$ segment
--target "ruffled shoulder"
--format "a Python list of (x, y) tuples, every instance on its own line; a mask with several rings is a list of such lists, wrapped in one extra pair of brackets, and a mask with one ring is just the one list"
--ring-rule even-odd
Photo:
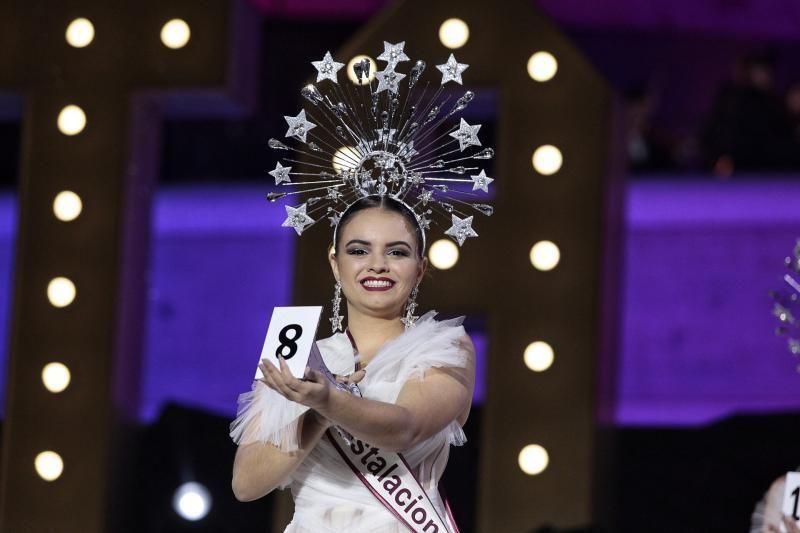
[[(298, 448), (299, 425), (301, 417), (310, 408), (287, 399), (271, 389), (259, 380), (254, 380), (250, 391), (241, 394), (238, 399), (237, 418), (230, 424), (230, 437), (239, 445), (255, 442), (270, 443), (286, 452), (295, 452)], [(317, 341), (317, 345), (329, 369), (336, 374), (345, 374), (352, 372), (354, 363), (352, 348), (345, 334), (338, 334), (331, 337)]]
[[(463, 317), (441, 321), (435, 320), (436, 312), (430, 311), (420, 318), (414, 326), (396, 338), (386, 343), (369, 363), (366, 377), (362, 382), (368, 392), (367, 396), (373, 396), (374, 388), (370, 386), (382, 383), (381, 387), (386, 393), (374, 398), (394, 403), (403, 383), (411, 379), (421, 378), (428, 368), (465, 367), (467, 362), (467, 355), (460, 344), (466, 334), (462, 325)], [(393, 383), (398, 386), (386, 388), (385, 383)]]

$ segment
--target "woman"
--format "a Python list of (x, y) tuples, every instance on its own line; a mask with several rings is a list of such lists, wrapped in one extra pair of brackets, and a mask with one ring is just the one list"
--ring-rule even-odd
[(233, 426), (232, 436), (239, 444), (233, 468), (233, 491), (241, 502), (260, 498), (276, 488), (291, 487), (296, 513), (286, 532), (381, 531), (385, 532), (406, 531), (405, 527), (362, 483), (335, 447), (331, 425), (378, 449), (400, 452), (441, 517), (447, 512), (436, 487), (446, 464), (450, 445), (464, 443), (462, 427), (468, 416), (474, 381), (474, 347), (457, 320), (437, 322), (429, 312), (407, 330), (402, 319), (404, 311), (413, 323), (414, 296), (428, 264), (424, 256), (424, 234), (417, 217), (407, 205), (386, 195), (368, 196), (355, 202), (343, 213), (336, 230), (329, 260), (332, 272), (347, 301), (348, 330), (318, 342), (318, 346), (330, 370), (359, 385), (363, 398), (335, 388), (319, 374), (309, 370), (304, 381), (294, 378), (282, 360), (279, 368), (262, 361), (263, 379), (255, 383), (253, 391), (242, 396), (240, 414)]

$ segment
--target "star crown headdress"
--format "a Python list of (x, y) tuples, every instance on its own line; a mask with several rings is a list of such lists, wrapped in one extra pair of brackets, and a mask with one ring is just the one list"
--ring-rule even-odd
[(311, 62), (317, 72), (316, 82), (302, 88), (301, 93), (307, 104), (296, 116), (284, 116), (288, 127), (285, 137), (295, 139), (305, 146), (291, 147), (274, 138), (268, 141), (272, 149), (298, 154), (303, 160), (286, 155), (269, 174), (274, 177), (276, 186), (293, 190), (268, 193), (267, 197), (271, 202), (292, 195), (308, 195), (300, 206), (285, 205), (287, 217), (282, 226), (293, 228), (299, 236), (310, 226), (326, 218), (335, 229), (348, 208), (361, 198), (369, 196), (389, 196), (403, 203), (414, 215), (424, 234), (440, 215), (451, 225), (444, 233), (461, 245), (469, 238), (479, 236), (472, 227), (474, 211), (489, 217), (493, 212), (492, 206), (474, 201), (478, 193), (488, 193), (492, 179), (475, 162), (494, 158), (494, 150), (481, 144), (478, 135), (481, 125), (455, 119), (474, 99), (474, 92), (466, 91), (456, 99), (444, 86), (451, 82), (462, 86), (462, 75), (469, 65), (459, 63), (451, 53), (446, 62), (436, 67), (441, 73), (441, 80), (436, 91), (429, 90), (431, 82), (420, 82), (427, 64), (418, 59), (405, 74), (398, 71), (399, 63), (411, 61), (404, 51), (405, 41), (394, 45), (384, 41), (384, 52), (376, 58), (387, 64), (382, 71), (371, 73), (371, 61), (365, 58), (353, 64), (353, 73), (359, 84), (338, 84), (338, 72), (345, 66), (326, 52), (322, 60)]

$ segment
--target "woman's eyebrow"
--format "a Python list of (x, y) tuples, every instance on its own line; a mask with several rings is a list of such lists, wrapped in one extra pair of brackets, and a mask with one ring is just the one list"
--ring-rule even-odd
[(394, 241), (386, 244), (386, 247), (390, 247), (397, 246), (401, 245), (407, 247), (410, 251), (411, 247), (407, 242), (403, 241)]
[(371, 242), (359, 239), (352, 239), (345, 245), (348, 246), (352, 244), (360, 244), (368, 246), (372, 245), (371, 244)]

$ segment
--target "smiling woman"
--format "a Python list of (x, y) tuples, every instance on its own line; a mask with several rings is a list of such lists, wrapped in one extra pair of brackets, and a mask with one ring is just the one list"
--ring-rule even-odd
[[(231, 436), (239, 444), (233, 470), (233, 492), (242, 501), (257, 499), (278, 487), (291, 487), (296, 512), (286, 532), (382, 531), (451, 532), (458, 531), (437, 489), (452, 446), (466, 442), (462, 427), (469, 414), (475, 378), (475, 350), (459, 319), (436, 321), (434, 312), (416, 316), (418, 287), (427, 267), (425, 233), (434, 215), (442, 215), (452, 226), (444, 232), (460, 245), (479, 235), (472, 227), (474, 213), (491, 216), (492, 206), (469, 202), (452, 183), (467, 183), (486, 193), (491, 180), (483, 170), (467, 178), (464, 174), (481, 169), (463, 165), (492, 158), (494, 152), (478, 140), (479, 125), (461, 120), (447, 135), (436, 138), (438, 124), (467, 107), (475, 95), (469, 91), (449, 105), (437, 90), (429, 100), (410, 96), (425, 70), (426, 62), (418, 59), (405, 75), (395, 69), (409, 59), (402, 43), (386, 43), (377, 60), (388, 63), (383, 71), (373, 73), (379, 84), (370, 81), (372, 66), (367, 60), (352, 66), (363, 95), (374, 105), (351, 107), (327, 89), (338, 83), (337, 72), (345, 66), (329, 54), (312, 63), (318, 72), (316, 84), (307, 84), (300, 92), (309, 104), (296, 115), (287, 115), (287, 136), (307, 145), (297, 150), (274, 138), (268, 144), (277, 151), (318, 152), (327, 156), (313, 161), (333, 161), (330, 168), (314, 163), (302, 171), (292, 169), (303, 162), (286, 156), (271, 173), (279, 188), (266, 196), (273, 201), (295, 194), (313, 194), (298, 206), (285, 205), (287, 217), (283, 224), (299, 234), (326, 217), (335, 228), (328, 260), (335, 280), (332, 318), (333, 336), (315, 342), (330, 374), (307, 369), (302, 379), (293, 376), (284, 360), (261, 362), (262, 378), (255, 381), (251, 390), (241, 396), (238, 416), (231, 428)], [(451, 57), (438, 67), (442, 83), (462, 83), (462, 73), (469, 67)], [(337, 133), (336, 145), (325, 139), (320, 114), (327, 114)], [(339, 313), (342, 301), (346, 304), (347, 324)], [(350, 148), (332, 152), (344, 140)], [(302, 189), (283, 193), (282, 187)], [(333, 165), (345, 158), (347, 165)], [(446, 104), (449, 111), (438, 117)]]

